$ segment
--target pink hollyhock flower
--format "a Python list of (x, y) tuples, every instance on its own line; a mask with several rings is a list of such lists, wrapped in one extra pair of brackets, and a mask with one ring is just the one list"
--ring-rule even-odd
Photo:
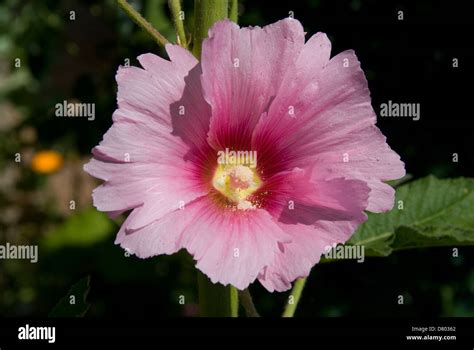
[(257, 279), (270, 291), (286, 291), (297, 277), (307, 276), (327, 246), (347, 241), (356, 229), (367, 217), (364, 211), (383, 212), (393, 207), (394, 189), (382, 181), (400, 178), (405, 174), (404, 166), (397, 154), (391, 150), (377, 127), (365, 76), (353, 51), (345, 51), (330, 59), (331, 44), (325, 34), (317, 33), (306, 42), (303, 28), (297, 20), (285, 19), (262, 28), (241, 28), (227, 20), (215, 24), (203, 44), (201, 63), (184, 49), (175, 45), (166, 45), (169, 61), (150, 53), (137, 57), (143, 68), (120, 67), (117, 74), (118, 90), (118, 108), (113, 115), (113, 125), (93, 152), (94, 158), (84, 167), (89, 174), (106, 181), (92, 193), (95, 207), (113, 216), (131, 210), (117, 235), (116, 243), (141, 258), (174, 253), (183, 248), (195, 258), (197, 267), (213, 281), (243, 289)]

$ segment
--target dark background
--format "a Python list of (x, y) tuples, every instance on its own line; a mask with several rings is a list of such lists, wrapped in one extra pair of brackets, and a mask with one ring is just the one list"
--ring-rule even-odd
[[(197, 293), (192, 259), (184, 253), (144, 260), (126, 256), (113, 242), (120, 220), (114, 223), (91, 208), (90, 191), (98, 184), (81, 170), (90, 155), (90, 151), (110, 126), (116, 99), (115, 72), (127, 57), (137, 66), (136, 56), (149, 51), (165, 56), (164, 52), (122, 12), (113, 1), (6, 1), (0, 5), (0, 203), (0, 243), (39, 244), (40, 254), (38, 264), (11, 260), (0, 261), (0, 315), (5, 316), (46, 316), (71, 285), (86, 276), (91, 276), (88, 317), (143, 319), (172, 316), (192, 316), (196, 314)], [(240, 0), (240, 25), (266, 25), (287, 16), (291, 10), (310, 36), (321, 30), (332, 40), (333, 55), (347, 49), (354, 49), (368, 78), (374, 108), (378, 113), (380, 104), (387, 101), (422, 104), (419, 122), (406, 118), (379, 118), (378, 125), (395, 151), (400, 154), (408, 172), (417, 178), (432, 174), (442, 177), (474, 176), (473, 129), (471, 119), (473, 68), (472, 7), (451, 1), (286, 1)], [(365, 263), (341, 262), (316, 265), (309, 279), (296, 316), (374, 316), (389, 317), (412, 316), (474, 316), (474, 248), (462, 247), (458, 258), (452, 258), (452, 248), (438, 248), (399, 252), (387, 258), (368, 258)], [(174, 37), (165, 0), (132, 1), (159, 31), (173, 41)], [(81, 118), (54, 118), (54, 105), (64, 100), (96, 103), (96, 120), (91, 122)], [(289, 293), (268, 293), (257, 283), (251, 287), (257, 307), (263, 315), (279, 316)], [(36, 153), (45, 149), (55, 151), (64, 158), (63, 165), (53, 173), (39, 174), (30, 164)], [(192, 0), (183, 0), (188, 29), (192, 23)], [(18, 151), (24, 156), (21, 165), (12, 160)], [(71, 198), (77, 201), (76, 211), (68, 210)], [(405, 305), (397, 305), (397, 295), (404, 295)], [(14, 67), (14, 58), (21, 58), (22, 68)], [(186, 296), (185, 306), (178, 303), (178, 295)], [(75, 21), (68, 20), (71, 9), (77, 13)], [(453, 152), (459, 154), (459, 163), (452, 163)], [(404, 21), (397, 20), (399, 9), (403, 11)], [(453, 68), (452, 59), (459, 59), (459, 68)]]

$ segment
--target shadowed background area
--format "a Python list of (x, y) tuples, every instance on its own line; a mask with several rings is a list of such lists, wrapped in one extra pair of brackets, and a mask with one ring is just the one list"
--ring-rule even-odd
[[(0, 9), (0, 244), (39, 244), (39, 261), (35, 263), (19, 260), (0, 260), (0, 315), (5, 316), (46, 316), (75, 283), (90, 275), (87, 317), (150, 319), (157, 317), (197, 315), (196, 275), (191, 258), (185, 253), (144, 260), (128, 256), (112, 243), (122, 219), (112, 220), (92, 208), (91, 191), (98, 183), (81, 170), (92, 149), (112, 123), (111, 117), (116, 105), (116, 69), (128, 59), (131, 65), (138, 65), (136, 56), (151, 51), (165, 57), (164, 52), (120, 10), (114, 1), (22, 1), (4, 0)], [(317, 0), (272, 2), (260, 0), (240, 0), (240, 24), (262, 26), (293, 14), (303, 25), (309, 36), (321, 31), (327, 33), (332, 43), (333, 55), (347, 49), (354, 49), (368, 78), (374, 109), (378, 113), (383, 102), (421, 103), (421, 118), (417, 121), (407, 118), (379, 118), (378, 124), (393, 149), (402, 156), (408, 172), (417, 178), (432, 174), (441, 177), (474, 176), (473, 130), (470, 113), (472, 88), (466, 88), (472, 80), (474, 50), (469, 32), (472, 10), (452, 2), (432, 1), (329, 1)], [(309, 279), (296, 316), (474, 316), (474, 248), (461, 247), (457, 258), (452, 256), (452, 248), (436, 248), (399, 252), (387, 258), (367, 258), (363, 264), (345, 261), (316, 265)], [(129, 1), (168, 39), (176, 41), (166, 0)], [(257, 284), (250, 287), (262, 315), (277, 316), (281, 314), (289, 293), (270, 294)], [(65, 102), (94, 103), (96, 119), (55, 117), (55, 104)], [(184, 0), (185, 21), (189, 28), (193, 22), (191, 0)], [(404, 295), (404, 305), (398, 305), (398, 295)], [(454, 153), (458, 154), (458, 162), (452, 162)]]

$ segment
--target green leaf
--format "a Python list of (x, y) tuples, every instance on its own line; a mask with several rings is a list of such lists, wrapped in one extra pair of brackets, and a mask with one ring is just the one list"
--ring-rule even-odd
[(85, 301), (88, 293), (90, 289), (90, 276), (82, 279), (71, 287), (67, 295), (62, 298), (49, 314), (49, 317), (83, 317), (88, 310), (91, 305)]
[(44, 237), (42, 243), (42, 247), (49, 249), (57, 249), (66, 246), (89, 246), (101, 241), (110, 236), (114, 232), (115, 224), (106, 216), (108, 215), (99, 212), (93, 208), (89, 208), (70, 217), (58, 228)]
[(447, 179), (440, 179), (431, 176), (399, 186), (398, 186), (394, 208), (391, 212), (378, 214), (369, 213), (369, 219), (361, 225), (348, 244), (364, 245), (366, 256), (386, 256), (397, 250), (438, 246), (449, 246), (474, 245), (474, 179), (467, 178)]

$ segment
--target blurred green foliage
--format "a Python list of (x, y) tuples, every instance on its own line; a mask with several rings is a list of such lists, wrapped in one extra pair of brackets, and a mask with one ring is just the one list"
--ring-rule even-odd
[(113, 231), (117, 229), (117, 228), (106, 214), (99, 212), (94, 208), (88, 208), (83, 211), (73, 215), (61, 225), (51, 232), (44, 236), (40, 243), (41, 247), (48, 250), (59, 249), (70, 246), (75, 246), (79, 247), (92, 245), (102, 241), (110, 236)]
[(82, 279), (72, 286), (68, 293), (63, 297), (53, 309), (49, 315), (49, 317), (81, 317), (85, 315), (91, 305), (86, 302), (86, 299), (90, 289), (90, 276)]

